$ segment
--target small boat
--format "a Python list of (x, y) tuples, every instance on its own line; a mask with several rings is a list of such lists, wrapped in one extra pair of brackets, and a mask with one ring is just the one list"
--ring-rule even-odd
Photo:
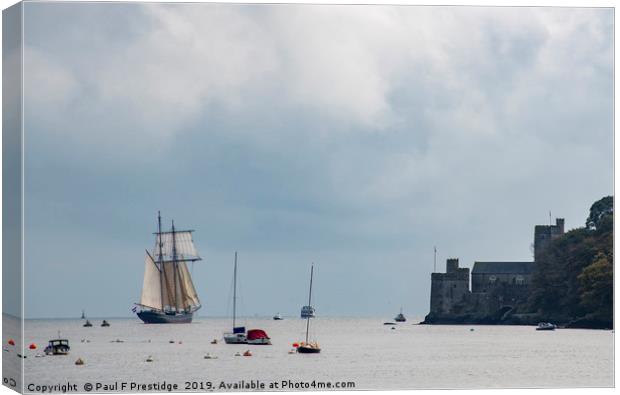
[(266, 332), (260, 329), (252, 329), (247, 331), (247, 343), (255, 345), (271, 345), (270, 339)]
[(45, 355), (68, 355), (70, 350), (69, 341), (66, 339), (54, 339), (49, 341), (48, 346), (44, 350)]
[(402, 310), (402, 306), (400, 312), (394, 319), (397, 322), (406, 322), (406, 317), (403, 315)]
[(537, 324), (536, 330), (548, 330), (552, 331), (556, 329), (557, 327), (556, 325), (548, 322), (541, 322)]
[(223, 335), (226, 344), (247, 344), (247, 337), (245, 327), (236, 327), (236, 303), (237, 295), (236, 297), (237, 285), (237, 252), (235, 252), (234, 266), (233, 281), (233, 312), (232, 323), (233, 329), (232, 333), (228, 332)]
[(283, 320), (283, 319), (282, 315), (278, 312), (277, 314), (273, 316), (273, 320)]
[(302, 341), (297, 349), (298, 354), (299, 353), (307, 354), (314, 353), (320, 353), (321, 349), (318, 343), (316, 342), (307, 342), (309, 343), (303, 342)]
[[(297, 352), (302, 354), (319, 353), (321, 352), (321, 348), (317, 342), (308, 342), (309, 328), (310, 320), (311, 316), (307, 314), (306, 319), (307, 323), (306, 324), (306, 330), (305, 341), (297, 345)], [(311, 267), (311, 272), (309, 292), (309, 299), (307, 307), (311, 306), (312, 287), (313, 279), (313, 264)], [(303, 315), (303, 308), (302, 313)]]
[(301, 310), (301, 318), (314, 318), (315, 316), (315, 310), (312, 306), (308, 305), (304, 306), (303, 306)]
[(75, 365), (84, 365), (85, 363), (83, 359), (82, 358), (78, 358), (75, 362)]
[(252, 352), (250, 350), (246, 350), (243, 354), (244, 357), (250, 357), (252, 356)]
[(86, 310), (82, 310), (81, 319), (85, 319), (86, 318), (85, 311)]
[(91, 322), (89, 320), (85, 320), (87, 321), (83, 324), (83, 327), (91, 327), (93, 326)]
[(111, 325), (105, 320), (103, 320), (101, 326), (102, 327), (108, 327)]
[(383, 325), (397, 325), (393, 322), (384, 322)]

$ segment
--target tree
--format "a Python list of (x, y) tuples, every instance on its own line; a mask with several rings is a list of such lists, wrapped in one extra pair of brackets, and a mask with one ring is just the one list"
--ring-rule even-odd
[(598, 253), (593, 263), (586, 267), (578, 277), (581, 284), (580, 293), (581, 304), (589, 313), (590, 317), (601, 319), (611, 319), (613, 315), (613, 258), (610, 257), (603, 253)]
[(590, 209), (590, 214), (586, 221), (586, 227), (591, 230), (599, 229), (604, 222), (610, 222), (604, 220), (608, 220), (610, 215), (613, 215), (613, 196), (606, 196), (593, 204)]

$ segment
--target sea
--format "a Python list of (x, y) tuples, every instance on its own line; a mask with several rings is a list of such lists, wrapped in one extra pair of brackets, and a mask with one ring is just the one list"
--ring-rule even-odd
[[(613, 352), (614, 332), (608, 330), (560, 329), (553, 331), (536, 331), (533, 326), (417, 325), (418, 319), (387, 326), (381, 318), (342, 318), (318, 317), (310, 320), (310, 340), (318, 341), (322, 349), (321, 354), (302, 354), (290, 353), (294, 343), (305, 340), (306, 321), (296, 317), (285, 317), (282, 321), (253, 317), (239, 319), (237, 324), (265, 330), (271, 338), (272, 346), (226, 345), (221, 336), (233, 326), (230, 318), (198, 318), (192, 324), (146, 325), (136, 318), (109, 318), (110, 327), (100, 327), (102, 319), (92, 318), (93, 327), (82, 327), (83, 320), (57, 319), (25, 320), (24, 344), (35, 344), (36, 349), (24, 351), (26, 358), (19, 358), (17, 348), (7, 344), (10, 337), (19, 338), (16, 324), (5, 316), (3, 322), (4, 376), (20, 363), (24, 364), (24, 390), (29, 393), (52, 392), (77, 392), (200, 391), (299, 391), (339, 389), (355, 390), (577, 387), (613, 387)], [(59, 336), (69, 340), (71, 349), (69, 356), (43, 356), (43, 350), (48, 341)], [(253, 356), (238, 356), (249, 349)], [(74, 364), (79, 357), (85, 362), (81, 366)], [(214, 358), (205, 359), (207, 353)]]

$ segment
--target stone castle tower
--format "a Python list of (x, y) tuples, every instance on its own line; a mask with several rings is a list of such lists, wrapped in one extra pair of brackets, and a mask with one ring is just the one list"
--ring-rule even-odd
[(534, 262), (538, 261), (540, 253), (548, 246), (551, 241), (559, 237), (564, 234), (564, 218), (556, 218), (556, 225), (535, 225), (534, 246)]
[(459, 262), (458, 258), (451, 258), (446, 261), (446, 273), (431, 273), (431, 302), (430, 311), (437, 313), (447, 313), (451, 312), (454, 306), (463, 300), (464, 296), (469, 293), (469, 286), (470, 268), (459, 268)]

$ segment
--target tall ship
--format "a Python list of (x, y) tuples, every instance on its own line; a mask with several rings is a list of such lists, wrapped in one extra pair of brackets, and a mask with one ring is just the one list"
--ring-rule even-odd
[(191, 323), (194, 312), (200, 309), (201, 305), (186, 263), (202, 260), (194, 245), (192, 236), (193, 230), (177, 230), (172, 220), (171, 231), (162, 231), (160, 214), (158, 211), (158, 230), (155, 234), (155, 245), (152, 251), (146, 251), (143, 285), (140, 303), (136, 304), (134, 311), (143, 322), (149, 324), (182, 323)]

